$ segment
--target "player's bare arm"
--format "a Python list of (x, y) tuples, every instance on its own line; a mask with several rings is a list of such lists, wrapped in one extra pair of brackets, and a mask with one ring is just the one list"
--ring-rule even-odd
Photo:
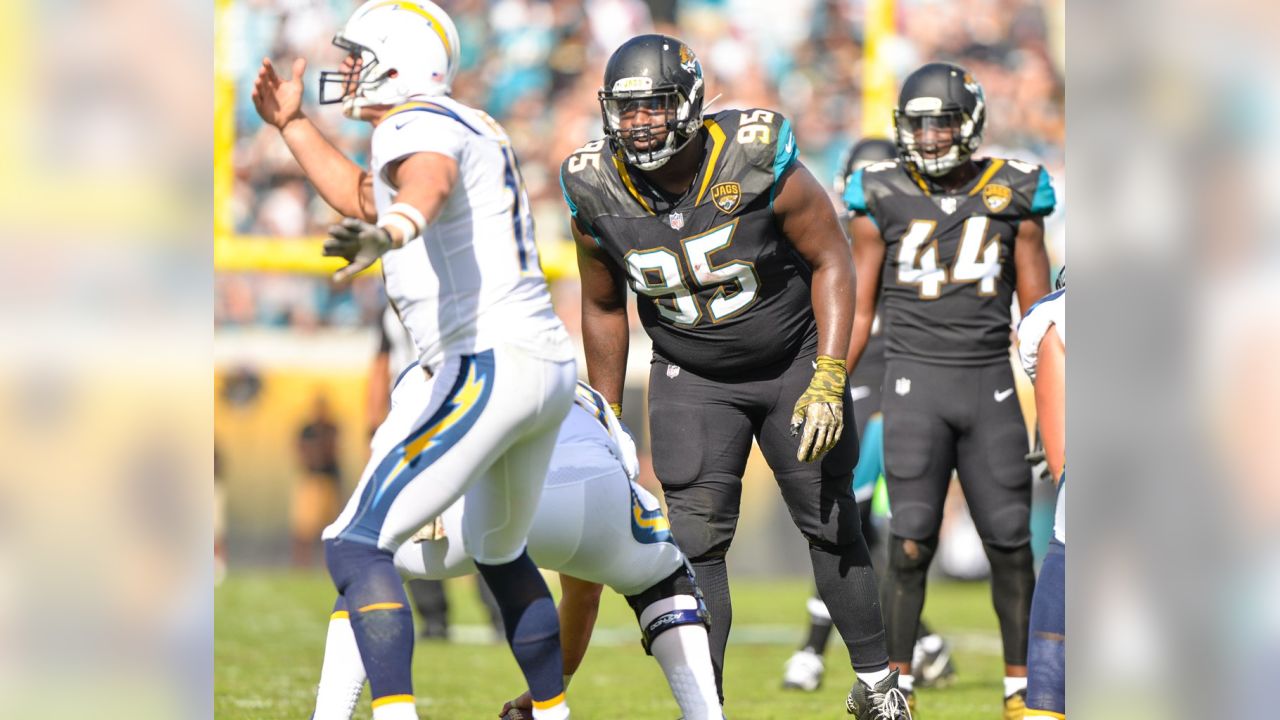
[(812, 304), (818, 331), (818, 354), (841, 358), (846, 355), (852, 323), (855, 276), (848, 241), (825, 190), (802, 163), (797, 162), (779, 181), (780, 188), (774, 201), (774, 211), (782, 231), (812, 269)]
[(1037, 415), (1047, 461), (1055, 482), (1060, 480), (1065, 464), (1065, 404), (1066, 364), (1065, 347), (1055, 327), (1051, 327), (1039, 344), (1035, 386), (1035, 392)]
[(855, 279), (849, 244), (825, 190), (803, 165), (798, 162), (779, 180), (780, 188), (774, 202), (774, 212), (782, 232), (812, 269), (812, 303), (818, 336), (817, 364), (813, 381), (797, 403), (792, 421), (793, 430), (803, 423), (804, 432), (796, 455), (802, 462), (813, 462), (820, 458), (838, 441), (843, 429), (843, 394), (847, 372), (845, 362), (853, 319)]
[(369, 222), (376, 222), (377, 216), (374, 206), (371, 176), (334, 146), (300, 109), (303, 92), (302, 78), (307, 62), (301, 58), (294, 60), (291, 78), (281, 80), (269, 59), (264, 59), (253, 88), (252, 97), (255, 108), (264, 121), (279, 130), (291, 153), (323, 200), (342, 216), (359, 218)]
[[(603, 585), (583, 580), (561, 573), (560, 578), (562, 596), (558, 609), (560, 627), (563, 670), (566, 679), (576, 672), (585, 656), (598, 614)], [(500, 716), (505, 718), (511, 709), (516, 708), (528, 714), (532, 714), (532, 698), (527, 691), (520, 696), (504, 704)]]
[(1014, 256), (1017, 278), (1016, 292), (1020, 313), (1024, 313), (1038, 300), (1051, 292), (1049, 261), (1047, 250), (1044, 241), (1044, 226), (1042, 218), (1034, 217), (1021, 220), (1015, 242)]
[(854, 316), (846, 366), (851, 370), (857, 365), (867, 345), (873, 325), (885, 251), (885, 245), (878, 228), (869, 215), (854, 216), (849, 225), (852, 240), (852, 255), (856, 276), (859, 280), (856, 284)]
[(335, 282), (344, 282), (371, 265), (388, 250), (398, 248), (419, 235), (438, 214), (450, 195), (458, 177), (458, 164), (453, 158), (434, 152), (415, 153), (388, 167), (385, 174), (393, 187), (399, 188), (394, 203), (378, 216), (376, 225), (358, 217), (349, 217), (329, 230), (330, 236), (324, 247), (324, 255), (347, 258), (349, 264), (333, 274)]
[(580, 273), (582, 297), (582, 331), (589, 383), (612, 405), (620, 406), (624, 385), (626, 364), (629, 345), (629, 330), (626, 308), (625, 282), (621, 272), (596, 245), (594, 240), (583, 233), (575, 220), (570, 223), (577, 248), (577, 260)]

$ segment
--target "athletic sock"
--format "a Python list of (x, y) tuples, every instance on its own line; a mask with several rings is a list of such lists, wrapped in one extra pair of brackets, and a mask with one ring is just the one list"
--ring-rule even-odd
[(809, 633), (804, 648), (820, 656), (824, 654), (833, 626), (830, 614), (824, 603), (818, 597), (812, 597), (805, 603), (810, 616)]
[(942, 637), (936, 634), (928, 634), (919, 639), (918, 643), (922, 650), (928, 653), (937, 653), (943, 648), (943, 641)]
[(533, 705), (533, 720), (568, 720), (570, 716), (569, 708), (565, 701), (563, 692), (558, 696), (548, 701), (542, 702), (535, 701)]
[[(412, 702), (413, 692), (411, 670), (414, 640), (413, 620), (401, 579), (394, 566), (391, 554), (372, 545), (357, 541), (329, 540), (326, 544), (326, 560), (332, 577), (347, 606), (350, 622), (375, 702), (385, 700), (387, 705), (403, 705), (416, 717)], [(410, 717), (404, 708), (394, 708), (383, 712), (378, 719)]]
[(898, 684), (899, 689), (904, 693), (913, 692), (914, 688), (914, 676), (909, 674), (899, 675)]
[(890, 659), (886, 650), (886, 640), (875, 576), (865, 543), (859, 535), (852, 544), (837, 547), (810, 543), (809, 552), (817, 588), (848, 651), (850, 662), (855, 671), (884, 667)]
[(311, 720), (351, 720), (365, 681), (365, 673), (344, 599), (339, 596), (330, 619), (314, 713)]
[(858, 680), (868, 686), (874, 688), (876, 684), (887, 678), (890, 674), (890, 667), (887, 665), (879, 670), (869, 671), (858, 671), (857, 676)]
[(1026, 690), (1027, 686), (1027, 677), (1014, 677), (1006, 676), (1004, 679), (1004, 697), (1008, 698), (1017, 692)]
[(538, 714), (537, 704), (555, 701), (563, 705), (564, 686), (558, 617), (555, 604), (540, 573), (526, 551), (509, 563), (498, 565), (475, 564), (493, 592), (502, 614), (508, 643), (525, 678), (535, 704), (535, 717), (553, 719), (567, 716), (567, 707), (559, 715), (558, 704), (545, 708), (542, 715)]
[(692, 563), (696, 580), (710, 615), (710, 628), (708, 633), (718, 695), (723, 703), (723, 665), (727, 641), (732, 622), (732, 608), (727, 569), (724, 557)]
[(372, 705), (372, 720), (419, 720), (416, 710), (416, 706), (412, 695), (400, 695), (374, 699)]
[[(722, 716), (710, 655), (708, 633), (702, 624), (685, 624), (666, 630), (653, 639), (649, 649), (660, 665), (685, 720), (719, 720)], [(665, 613), (679, 609), (696, 610), (698, 605), (696, 598), (690, 595), (678, 595), (653, 602), (641, 612), (639, 620), (642, 627)]]

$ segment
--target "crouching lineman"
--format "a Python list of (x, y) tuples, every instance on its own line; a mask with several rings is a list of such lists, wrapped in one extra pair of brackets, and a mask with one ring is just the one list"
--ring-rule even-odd
[(283, 82), (265, 61), (252, 93), (256, 109), (281, 135), (320, 196), (347, 219), (330, 230), (324, 253), (349, 261), (334, 277), (342, 283), (381, 258), (388, 298), (412, 336), (420, 358), (443, 357), (433, 391), (383, 424), (384, 452), (372, 459), (345, 510), (323, 533), (329, 572), (350, 611), (350, 621), (371, 686), (374, 720), (418, 720), (412, 688), (413, 623), (393, 554), (421, 527), (465, 495), (469, 512), (458, 534), (498, 601), (512, 652), (534, 695), (536, 720), (565, 720), (570, 714), (564, 699), (558, 620), (551, 595), (525, 547), (559, 426), (572, 404), (576, 375), (573, 342), (554, 311), (533, 240), (528, 199), (508, 135), (490, 116), (448, 97), (459, 63), (458, 32), (446, 12), (427, 0), (371, 0), (360, 6), (333, 40), (347, 55), (341, 71), (321, 73), (320, 103), (341, 103), (345, 116), (373, 123), (368, 173), (331, 144), (300, 111), (304, 61), (294, 61), (294, 77)]
[[(563, 595), (560, 612), (565, 684), (583, 659), (592, 631), (602, 584), (624, 595), (638, 616), (645, 649), (659, 661), (685, 720), (718, 720), (722, 719), (708, 642), (705, 609), (683, 554), (674, 543), (657, 499), (634, 482), (639, 470), (635, 447), (602, 397), (584, 383), (579, 383), (574, 404), (562, 425), (529, 536), (528, 553), (540, 567), (561, 572)], [(475, 573), (476, 567), (465, 552), (462, 536), (469, 506), (461, 499), (396, 551), (395, 566), (406, 577), (442, 579)], [(331, 618), (314, 720), (349, 720), (366, 677), (349, 620), (350, 609), (340, 596)], [(393, 426), (405, 420), (405, 407), (415, 408), (432, 393), (432, 382), (413, 366), (394, 389), (390, 418), (373, 440), (373, 457), (384, 457), (399, 438)], [(503, 707), (504, 716), (514, 707), (528, 715), (535, 706), (528, 692)]]

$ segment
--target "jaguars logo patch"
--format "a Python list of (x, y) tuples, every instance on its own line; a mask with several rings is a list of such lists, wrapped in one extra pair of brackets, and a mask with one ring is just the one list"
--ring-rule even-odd
[(727, 214), (731, 213), (738, 207), (741, 197), (741, 188), (739, 182), (724, 182), (711, 187), (711, 193), (712, 201), (719, 210)]
[(1006, 186), (997, 184), (990, 184), (983, 188), (982, 196), (984, 204), (990, 212), (997, 213), (1008, 207), (1012, 199), (1012, 192), (1010, 188)]
[(688, 46), (681, 44), (679, 48), (679, 56), (681, 68), (687, 72), (693, 74), (697, 74), (699, 69), (697, 60)]

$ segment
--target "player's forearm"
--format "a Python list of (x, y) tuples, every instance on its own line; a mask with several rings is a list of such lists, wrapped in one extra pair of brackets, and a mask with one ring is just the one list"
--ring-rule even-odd
[(852, 239), (852, 255), (857, 281), (854, 321), (846, 367), (852, 373), (868, 343), (874, 322), (879, 291), (880, 273), (884, 257), (884, 246), (877, 227), (867, 216), (857, 216), (849, 223), (849, 234)]
[(345, 217), (359, 218), (371, 222), (376, 221), (376, 213), (372, 201), (372, 187), (368, 174), (335, 147), (307, 117), (303, 116), (289, 122), (281, 129), (281, 133), (290, 151), (323, 200), (337, 212)]
[(863, 312), (860, 306), (855, 310), (848, 352), (846, 359), (846, 369), (852, 373), (864, 352), (869, 340), (874, 319), (874, 310)]
[(602, 586), (567, 576), (561, 574), (561, 583), (563, 595), (558, 611), (560, 623), (563, 669), (564, 675), (571, 675), (576, 672), (586, 653), (598, 614)]
[(1059, 480), (1065, 465), (1065, 348), (1056, 330), (1052, 327), (1041, 342), (1038, 353), (1035, 389), (1037, 416), (1046, 459), (1055, 482)]
[(818, 333), (818, 354), (845, 360), (849, 349), (854, 317), (854, 302), (855, 282), (853, 268), (846, 255), (843, 263), (840, 258), (832, 258), (815, 268), (813, 273), (811, 294), (814, 314)]
[(601, 308), (591, 306), (589, 302), (584, 302), (582, 312), (582, 331), (589, 383), (611, 403), (621, 403), (624, 389), (626, 365), (629, 348), (629, 326), (625, 308)]
[(1015, 244), (1015, 265), (1017, 272), (1016, 291), (1020, 314), (1025, 314), (1035, 302), (1049, 293), (1051, 289), (1049, 277), (1050, 271), (1048, 253), (1044, 241), (1043, 223), (1038, 219), (1021, 221)]

